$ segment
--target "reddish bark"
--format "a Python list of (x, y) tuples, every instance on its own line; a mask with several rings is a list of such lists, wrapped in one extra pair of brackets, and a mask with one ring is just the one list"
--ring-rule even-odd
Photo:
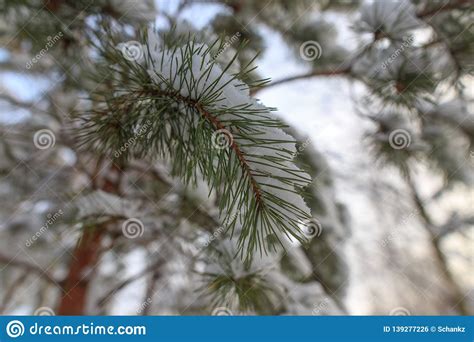
[(88, 290), (90, 279), (89, 274), (98, 261), (103, 231), (103, 226), (86, 228), (73, 254), (69, 271), (64, 287), (65, 292), (62, 297), (57, 311), (58, 315), (80, 315), (84, 314)]
[[(70, 262), (69, 271), (63, 286), (64, 292), (59, 303), (57, 311), (57, 315), (82, 315), (86, 314), (86, 307), (88, 296), (88, 292), (91, 278), (100, 257), (102, 239), (107, 227), (107, 222), (93, 226), (88, 226), (84, 228), (82, 235), (74, 251)], [(101, 189), (107, 192), (120, 194), (121, 169), (113, 163), (102, 178), (99, 174), (101, 169), (102, 159), (99, 159), (92, 178), (92, 184), (94, 189)]]

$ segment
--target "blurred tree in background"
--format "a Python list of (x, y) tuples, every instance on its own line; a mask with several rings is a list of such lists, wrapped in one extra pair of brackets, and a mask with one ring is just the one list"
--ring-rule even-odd
[[(96, 314), (258, 314), (315, 315), (359, 313), (348, 300), (348, 292), (357, 295), (365, 280), (354, 276), (354, 253), (362, 242), (353, 239), (355, 216), (339, 198), (341, 190), (327, 156), (309, 138), (289, 127), (255, 97), (265, 91), (301, 80), (341, 78), (354, 85), (354, 113), (368, 126), (361, 150), (383, 167), (376, 177), (399, 174), (402, 183), (381, 196), (404, 206), (400, 214), (382, 212), (375, 204), (373, 210), (385, 219), (365, 229), (387, 234), (378, 245), (396, 263), (395, 241), (403, 226), (410, 226), (412, 236), (400, 249), (408, 260), (398, 270), (401, 279), (428, 292), (424, 298), (396, 283), (388, 299), (375, 293), (376, 302), (364, 314), (473, 314), (472, 278), (454, 264), (444, 242), (454, 236), (472, 271), (472, 202), (474, 122), (472, 99), (474, 37), (471, 0), (434, 1), (214, 0), (151, 1), (115, 0), (2, 0), (0, 23), (0, 69), (2, 80), (0, 91), (0, 201), (0, 312), (73, 315)], [(271, 81), (256, 68), (270, 40), (265, 31), (280, 37), (306, 72)], [(422, 193), (422, 184), (441, 177), (443, 185), (433, 193)], [(204, 14), (211, 19), (201, 28), (189, 19)], [(343, 22), (357, 39), (350, 44), (344, 41)], [(444, 198), (456, 198), (461, 206), (441, 207)], [(362, 184), (358, 191), (375, 193), (370, 184)], [(378, 256), (360, 255), (368, 263)], [(386, 268), (374, 275), (382, 279)], [(446, 213), (440, 221), (437, 210)]]

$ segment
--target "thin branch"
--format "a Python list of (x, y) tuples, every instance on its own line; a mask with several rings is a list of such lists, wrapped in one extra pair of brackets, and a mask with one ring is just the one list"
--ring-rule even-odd
[(350, 67), (343, 67), (345, 68), (340, 68), (329, 70), (317, 70), (307, 73), (294, 76), (281, 79), (261, 87), (252, 89), (251, 95), (255, 95), (258, 92), (267, 88), (280, 85), (286, 83), (299, 80), (322, 76), (331, 76), (348, 75), (350, 72)]
[(453, 213), (450, 217), (446, 223), (439, 227), (439, 237), (441, 238), (447, 235), (456, 231), (460, 231), (464, 228), (468, 228), (469, 226), (474, 225), (474, 216), (462, 217), (458, 214), (457, 213)]
[[(331, 70), (317, 70), (307, 73), (285, 78), (270, 83), (266, 85), (259, 88), (255, 88), (251, 90), (251, 95), (254, 95), (261, 90), (266, 89), (270, 87), (277, 86), (286, 83), (299, 80), (322, 76), (331, 76), (346, 75), (350, 73), (351, 67), (344, 67)], [(435, 15), (440, 12), (455, 9), (462, 9), (465, 5), (469, 5), (469, 0), (459, 0), (457, 1), (434, 8), (416, 13), (417, 17), (422, 18)]]
[(28, 271), (36, 274), (40, 276), (47, 281), (56, 286), (60, 286), (59, 282), (47, 271), (44, 270), (40, 267), (26, 261), (18, 260), (5, 255), (0, 253), (0, 264), (4, 264), (5, 267), (10, 266), (22, 268)]
[(159, 257), (159, 260), (154, 263), (150, 265), (140, 272), (122, 281), (112, 288), (103, 296), (97, 301), (97, 306), (101, 308), (110, 301), (115, 294), (129, 285), (147, 275), (148, 273), (153, 271), (164, 263), (164, 259)]
[(407, 174), (407, 183), (411, 191), (413, 200), (425, 225), (426, 229), (430, 236), (431, 244), (435, 253), (436, 260), (443, 273), (446, 283), (450, 287), (449, 291), (453, 297), (452, 301), (456, 307), (457, 306), (461, 315), (469, 315), (469, 311), (466, 307), (464, 296), (449, 267), (448, 260), (441, 247), (441, 240), (442, 236), (435, 234), (435, 226), (431, 217), (428, 213), (422, 200), (418, 193), (416, 186), (409, 172)]
[(34, 110), (43, 111), (36, 107), (35, 107), (33, 102), (25, 102), (18, 99), (11, 95), (4, 93), (0, 93), (0, 100), (6, 101), (7, 102), (11, 105), (21, 108), (27, 109), (30, 110)]
[(151, 305), (152, 299), (156, 291), (156, 284), (161, 275), (160, 269), (156, 267), (153, 271), (149, 281), (145, 295), (145, 297), (142, 303), (146, 303), (143, 309), (142, 314), (144, 316), (150, 315), (149, 314), (151, 310)]
[(29, 271), (27, 270), (23, 270), (23, 272), (19, 275), (17, 279), (15, 279), (5, 291), (2, 302), (0, 305), (0, 314), (3, 314), (8, 307), (10, 303), (14, 297), (14, 295), (17, 289), (25, 282), (29, 275)]

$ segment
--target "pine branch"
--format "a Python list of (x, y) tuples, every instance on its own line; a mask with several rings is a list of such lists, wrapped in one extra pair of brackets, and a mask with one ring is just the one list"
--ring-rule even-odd
[(221, 65), (212, 57), (223, 47), (224, 41), (216, 41), (209, 45), (199, 44), (190, 37), (160, 36), (155, 32), (146, 32), (140, 36), (144, 44), (139, 48), (137, 59), (130, 58), (128, 46), (115, 40), (113, 34), (98, 48), (103, 58), (103, 73), (98, 77), (105, 78), (112, 87), (93, 93), (94, 109), (79, 116), (82, 126), (78, 133), (81, 143), (111, 155), (132, 139), (137, 139), (136, 143), (122, 154), (121, 158), (140, 158), (147, 156), (171, 159), (173, 174), (181, 177), (185, 184), (196, 184), (198, 175), (202, 175), (212, 190), (218, 193), (222, 220), (228, 221), (231, 234), (240, 230), (239, 243), (241, 257), (249, 261), (254, 251), (267, 252), (268, 238), (274, 235), (279, 243), (284, 238), (292, 238), (304, 243), (308, 240), (299, 226), (311, 216), (301, 196), (301, 191), (310, 181), (309, 176), (295, 165), (292, 160), (296, 149), (294, 138), (282, 131), (285, 125), (271, 114), (271, 110), (249, 97), (249, 88), (256, 85), (244, 85), (240, 80), (255, 69), (250, 67), (252, 60), (238, 74), (230, 75), (226, 73), (238, 57), (238, 52), (227, 65)]
[(209, 270), (197, 273), (202, 277), (203, 285), (198, 288), (198, 292), (209, 298), (210, 306), (214, 308), (224, 307), (229, 310), (234, 314), (243, 314), (256, 313), (264, 315), (275, 314), (281, 309), (283, 298), (283, 288), (267, 274), (279, 263), (275, 259), (271, 262), (260, 260), (255, 264), (247, 265), (243, 269), (241, 264), (235, 262), (233, 256), (235, 247), (232, 240), (227, 240), (217, 244), (208, 250), (205, 259), (209, 266)]
[[(208, 110), (198, 101), (182, 96), (177, 92), (172, 93), (159, 91), (154, 91), (144, 95), (153, 97), (154, 96), (161, 97), (159, 96), (173, 98), (196, 110), (201, 116), (213, 126), (214, 131), (226, 130), (226, 128), (222, 122)], [(233, 150), (239, 161), (246, 175), (249, 179), (252, 190), (254, 194), (257, 207), (260, 207), (263, 203), (261, 190), (256, 180), (251, 171), (250, 165), (245, 155), (241, 150), (238, 144), (232, 139), (229, 147)]]

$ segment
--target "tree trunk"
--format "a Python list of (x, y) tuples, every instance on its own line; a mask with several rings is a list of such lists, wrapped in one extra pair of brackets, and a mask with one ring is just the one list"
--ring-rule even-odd
[(73, 254), (67, 278), (64, 287), (64, 292), (58, 308), (58, 315), (82, 315), (85, 313), (88, 289), (90, 281), (90, 276), (92, 272), (92, 268), (96, 265), (99, 257), (99, 252), (101, 248), (102, 235), (104, 226), (99, 225), (85, 228), (81, 238)]
[[(69, 268), (68, 274), (64, 282), (64, 292), (60, 300), (57, 311), (58, 315), (85, 315), (88, 296), (88, 291), (93, 272), (100, 257), (102, 239), (107, 227), (107, 223), (102, 223), (91, 226), (86, 226), (83, 231), (82, 235), (73, 253)], [(122, 171), (118, 165), (112, 163), (102, 179), (99, 174), (103, 158), (99, 158), (91, 180), (94, 189), (101, 189), (107, 192), (119, 194)]]
[(433, 228), (434, 224), (424, 205), (422, 200), (419, 196), (410, 174), (408, 174), (408, 184), (411, 190), (413, 199), (419, 212), (420, 216), (424, 222), (430, 237), (430, 241), (433, 248), (435, 259), (442, 272), (451, 297), (450, 300), (454, 309), (458, 311), (462, 315), (469, 315), (469, 311), (466, 306), (465, 300), (465, 296), (456, 281), (449, 267), (447, 259), (441, 248), (441, 241), (435, 233)]

